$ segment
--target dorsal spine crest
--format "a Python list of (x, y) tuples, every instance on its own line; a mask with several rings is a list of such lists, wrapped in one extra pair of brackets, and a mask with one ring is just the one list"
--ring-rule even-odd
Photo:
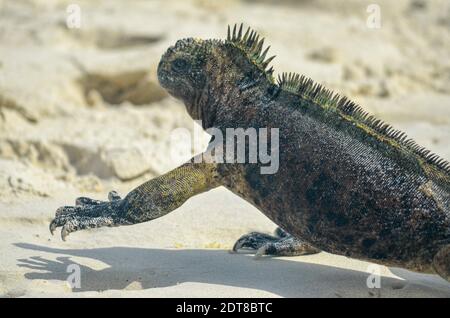
[(229, 43), (238, 48), (246, 55), (248, 59), (262, 71), (264, 72), (269, 79), (273, 82), (273, 69), (271, 66), (268, 70), (267, 68), (269, 64), (276, 56), (272, 56), (266, 59), (267, 54), (270, 47), (269, 45), (263, 52), (264, 38), (260, 38), (259, 34), (255, 31), (248, 27), (245, 33), (243, 35), (243, 25), (241, 22), (239, 29), (235, 23), (232, 30), (229, 25), (228, 28), (226, 43)]
[[(431, 169), (433, 174), (437, 174), (439, 179), (442, 177), (450, 182), (450, 163), (444, 159), (424, 148), (411, 139), (403, 132), (395, 129), (388, 124), (364, 111), (362, 107), (345, 97), (325, 88), (320, 84), (305, 76), (294, 73), (282, 73), (278, 78), (276, 83), (279, 90), (289, 92), (310, 101), (322, 108), (333, 111), (345, 119), (355, 124), (381, 141), (390, 143), (417, 156), (418, 161), (425, 164)], [(275, 84), (273, 77), (273, 67), (267, 70), (265, 69), (275, 56), (266, 59), (270, 45), (263, 52), (264, 38), (260, 38), (259, 34), (249, 27), (243, 34), (243, 23), (239, 25), (235, 24), (232, 29), (228, 26), (227, 36), (225, 44), (230, 44), (242, 51), (250, 61), (260, 69), (272, 83)]]
[(343, 117), (362, 126), (366, 129), (372, 130), (379, 139), (392, 141), (407, 150), (418, 156), (423, 162), (442, 170), (445, 174), (450, 174), (450, 163), (423, 147), (419, 145), (413, 140), (407, 137), (405, 133), (395, 129), (390, 125), (364, 111), (361, 106), (358, 105), (344, 96), (334, 93), (330, 90), (325, 88), (320, 84), (305, 76), (294, 73), (282, 73), (277, 80), (277, 85), (283, 90), (300, 96), (304, 99), (309, 100), (316, 104), (320, 107), (334, 110)]

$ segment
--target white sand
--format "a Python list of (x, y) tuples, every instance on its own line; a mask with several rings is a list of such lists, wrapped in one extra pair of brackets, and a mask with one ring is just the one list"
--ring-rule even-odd
[[(194, 198), (181, 208), (166, 217), (144, 224), (128, 227), (87, 231), (72, 234), (64, 244), (58, 236), (51, 237), (46, 227), (52, 210), (68, 201), (41, 200), (15, 205), (11, 207), (0, 205), (1, 210), (6, 212), (1, 221), (1, 234), (0, 293), (8, 297), (25, 296), (36, 296), (81, 297), (85, 296), (156, 297), (376, 297), (450, 297), (450, 285), (438, 276), (412, 273), (404, 270), (381, 267), (381, 289), (373, 291), (366, 287), (368, 263), (325, 253), (310, 256), (255, 259), (250, 255), (227, 253), (237, 237), (251, 230), (271, 231), (275, 227), (262, 214), (224, 189), (218, 189)], [(71, 289), (66, 281), (70, 274), (67, 270), (70, 264), (79, 264), (81, 271), (80, 288)]]
[[(420, 143), (446, 158), (450, 158), (450, 60), (449, 6), (447, 1), (424, 2), (424, 7), (417, 1), (378, 1), (382, 11), (382, 29), (372, 30), (365, 26), (367, 1), (282, 1), (276, 6), (267, 1), (250, 2), (242, 1), (213, 2), (201, 0), (152, 2), (142, 1), (77, 1), (82, 8), (83, 26), (78, 31), (65, 28), (66, 5), (72, 1), (0, 1), (0, 296), (79, 297), (190, 297), (450, 297), (450, 284), (436, 275), (423, 275), (400, 269), (381, 267), (381, 290), (371, 290), (366, 287), (368, 263), (325, 253), (303, 257), (253, 259), (251, 255), (227, 253), (238, 236), (253, 230), (271, 232), (276, 226), (253, 207), (221, 188), (194, 198), (166, 217), (144, 224), (113, 229), (101, 229), (71, 234), (66, 243), (48, 233), (48, 223), (57, 207), (73, 203), (76, 196), (83, 195), (104, 199), (111, 188), (124, 194), (143, 181), (174, 168), (177, 164), (167, 160), (170, 147), (170, 132), (177, 127), (192, 129), (192, 122), (179, 103), (165, 94), (156, 81), (155, 68), (161, 55), (176, 39), (191, 36), (224, 37), (226, 24), (243, 21), (260, 31), (272, 46), (276, 72), (297, 71), (353, 98), (374, 114), (406, 132)], [(66, 281), (70, 264), (80, 265), (82, 287), (71, 289)]]

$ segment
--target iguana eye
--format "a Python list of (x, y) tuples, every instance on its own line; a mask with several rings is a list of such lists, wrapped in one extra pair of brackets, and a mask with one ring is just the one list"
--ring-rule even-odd
[(176, 58), (172, 63), (172, 70), (177, 71), (175, 72), (180, 72), (185, 71), (189, 68), (189, 64), (187, 60), (180, 58)]

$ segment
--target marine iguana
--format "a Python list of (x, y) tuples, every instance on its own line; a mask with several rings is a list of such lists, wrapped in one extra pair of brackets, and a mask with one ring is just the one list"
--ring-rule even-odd
[(260, 163), (226, 163), (191, 160), (171, 171), (139, 186), (122, 199), (115, 191), (109, 193), (109, 201), (99, 201), (84, 197), (76, 199), (75, 206), (60, 207), (50, 225), (51, 233), (60, 226), (63, 241), (72, 232), (88, 228), (137, 224), (161, 217), (179, 207), (191, 197), (219, 186), (224, 186), (256, 207), (285, 231), (279, 230), (276, 236), (253, 232), (240, 238), (232, 249), (248, 248), (257, 250), (257, 255), (299, 255), (324, 251), (391, 266), (398, 266), (421, 272), (436, 273), (450, 281), (450, 164), (419, 145), (399, 131), (368, 114), (358, 105), (303, 76), (283, 73), (275, 82), (272, 67), (267, 67), (273, 57), (266, 59), (268, 48), (262, 51), (264, 39), (249, 27), (244, 34), (242, 24), (228, 31), (227, 40), (206, 40), (189, 38), (178, 41), (163, 54), (157, 71), (160, 84), (173, 96), (183, 101), (191, 118), (202, 121), (203, 129), (214, 127), (223, 131), (228, 127), (279, 127), (279, 170), (273, 174), (260, 174)]

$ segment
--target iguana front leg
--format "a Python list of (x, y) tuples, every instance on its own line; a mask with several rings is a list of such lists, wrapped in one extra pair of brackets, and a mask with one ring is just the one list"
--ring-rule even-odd
[(130, 192), (123, 200), (114, 192), (110, 192), (108, 201), (95, 200), (83, 197), (76, 200), (75, 206), (65, 206), (57, 209), (55, 217), (50, 224), (50, 230), (52, 234), (56, 228), (62, 227), (61, 236), (63, 240), (72, 232), (90, 228), (130, 225), (149, 221), (163, 216), (179, 207), (192, 196), (209, 190), (220, 185), (216, 182), (216, 165), (211, 163), (196, 163), (193, 159), (187, 163), (165, 174), (148, 181)]

